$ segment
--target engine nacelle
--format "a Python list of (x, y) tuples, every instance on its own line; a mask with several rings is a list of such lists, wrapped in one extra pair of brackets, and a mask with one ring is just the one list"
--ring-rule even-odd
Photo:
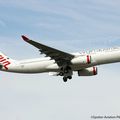
[(91, 76), (99, 74), (98, 73), (97, 67), (89, 67), (91, 68), (86, 68), (78, 71), (78, 76)]
[(0, 64), (0, 70), (4, 67), (2, 66), (4, 65)]
[(71, 63), (74, 64), (79, 64), (83, 65), (86, 64), (90, 64), (91, 62), (91, 56), (89, 55), (85, 55), (87, 56), (83, 56), (77, 57), (71, 60)]

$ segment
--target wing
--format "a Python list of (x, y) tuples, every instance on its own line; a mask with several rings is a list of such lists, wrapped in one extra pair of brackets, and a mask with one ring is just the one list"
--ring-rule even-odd
[(42, 44), (34, 41), (32, 40), (31, 40), (25, 36), (24, 35), (22, 36), (23, 40), (32, 45), (39, 49), (39, 50), (41, 53), (42, 54), (46, 54), (46, 57), (51, 57), (51, 59), (54, 59), (56, 63), (60, 66), (68, 64), (70, 64), (70, 62), (74, 57), (74, 55), (61, 51), (48, 46)]

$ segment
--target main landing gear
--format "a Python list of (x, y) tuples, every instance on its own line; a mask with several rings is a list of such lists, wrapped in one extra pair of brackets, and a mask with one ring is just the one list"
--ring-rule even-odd
[(72, 67), (67, 66), (61, 69), (63, 72), (63, 77), (64, 75), (63, 80), (65, 82), (67, 82), (68, 79), (72, 79), (73, 72), (71, 68)]
[(63, 81), (66, 82), (67, 82), (68, 79), (72, 79), (72, 76), (67, 76), (69, 77), (63, 77)]

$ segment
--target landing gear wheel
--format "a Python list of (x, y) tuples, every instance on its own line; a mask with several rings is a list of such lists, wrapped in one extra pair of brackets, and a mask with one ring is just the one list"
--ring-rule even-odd
[(59, 75), (62, 76), (65, 74), (62, 72), (60, 72)]
[(66, 82), (67, 82), (67, 77), (63, 77), (63, 81)]
[(72, 79), (72, 76), (69, 76), (66, 78), (71, 79)]

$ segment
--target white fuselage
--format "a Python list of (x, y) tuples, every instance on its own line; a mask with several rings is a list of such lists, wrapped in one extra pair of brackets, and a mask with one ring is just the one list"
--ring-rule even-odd
[[(79, 70), (93, 66), (104, 64), (119, 62), (120, 62), (120, 48), (111, 48), (111, 49), (95, 51), (93, 51), (85, 53), (80, 53), (76, 55), (76, 57), (71, 60), (71, 65), (70, 65), (73, 71), (75, 71)], [(3, 68), (1, 70), (9, 72), (24, 73), (34, 73), (51, 72), (58, 72), (60, 71), (60, 67), (58, 66), (54, 60), (52, 60), (48, 57), (49, 58), (42, 58), (41, 60), (41, 58), (25, 60), (17, 61), (9, 61), (12, 63), (7, 66), (8, 68), (9, 69), (5, 69), (3, 65)], [(86, 55), (90, 55), (91, 57), (91, 63), (89, 63), (89, 64), (85, 62), (86, 60)]]

